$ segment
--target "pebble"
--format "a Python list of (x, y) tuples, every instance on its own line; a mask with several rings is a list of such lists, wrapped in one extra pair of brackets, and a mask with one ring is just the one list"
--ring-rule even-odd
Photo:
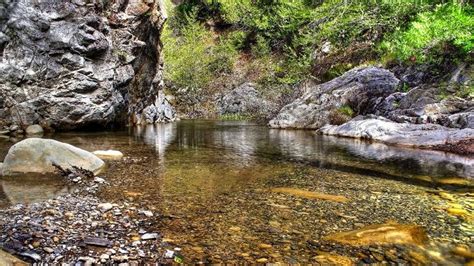
[(149, 211), (142, 211), (142, 215), (143, 214), (147, 217), (153, 217), (153, 212)]
[(88, 245), (92, 245), (97, 246), (106, 247), (112, 244), (108, 239), (102, 238), (92, 237), (88, 237), (84, 239), (84, 243)]
[(158, 234), (156, 233), (145, 233), (147, 234), (143, 234), (141, 237), (142, 240), (149, 240), (156, 239), (158, 238)]
[(164, 253), (164, 258), (170, 259), (174, 257), (174, 251), (170, 250), (166, 250), (165, 255)]
[(97, 206), (102, 212), (106, 212), (112, 209), (113, 208), (113, 204), (109, 203), (102, 203)]
[(107, 254), (103, 254), (100, 256), (100, 260), (103, 262), (105, 262), (111, 257)]
[(257, 246), (261, 249), (268, 249), (272, 248), (272, 245), (268, 244), (266, 244), (262, 243)]
[(24, 252), (19, 255), (30, 258), (36, 261), (40, 261), (41, 260), (41, 256), (36, 253), (27, 251), (28, 252)]
[(48, 253), (53, 253), (54, 251), (52, 248), (48, 247), (44, 247), (43, 250)]
[(106, 182), (105, 179), (104, 179), (100, 177), (94, 177), (94, 180), (93, 181), (97, 183), (102, 184)]

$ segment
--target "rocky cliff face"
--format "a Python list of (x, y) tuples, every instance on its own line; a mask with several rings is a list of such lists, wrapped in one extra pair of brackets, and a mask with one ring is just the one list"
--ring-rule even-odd
[(111, 0), (107, 1), (91, 0), (5, 0), (0, 3), (0, 122), (22, 126), (39, 123), (45, 127), (62, 130), (109, 125), (129, 121), (136, 124), (173, 121), (175, 113), (164, 97), (162, 90), (162, 63), (160, 33), (167, 16), (159, 0)]

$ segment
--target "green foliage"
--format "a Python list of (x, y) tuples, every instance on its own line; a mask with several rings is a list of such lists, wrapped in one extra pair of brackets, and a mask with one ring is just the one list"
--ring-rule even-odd
[(247, 115), (239, 114), (223, 114), (218, 117), (219, 120), (235, 121), (252, 120), (252, 117), (251, 117)]
[(382, 43), (381, 47), (386, 53), (390, 53), (401, 59), (406, 60), (410, 59), (419, 62), (432, 62), (442, 58), (443, 51), (447, 45), (455, 46), (461, 54), (466, 54), (472, 51), (474, 47), (474, 8), (469, 5), (464, 5), (452, 3), (437, 6), (434, 10), (420, 13), (417, 17), (415, 21), (411, 23), (408, 29), (398, 29), (389, 40)]
[(190, 23), (181, 28), (178, 36), (167, 25), (164, 29), (162, 38), (164, 45), (164, 55), (166, 64), (165, 73), (165, 81), (171, 83), (173, 87), (180, 88), (187, 88), (197, 92), (208, 87), (211, 82), (217, 77), (222, 74), (231, 72), (237, 56), (237, 52), (233, 45), (227, 40), (214, 39), (211, 33), (198, 23)]
[[(233, 82), (232, 76), (256, 82), (259, 90), (265, 94), (265, 90), (286, 93), (298, 83), (314, 74), (321, 80), (327, 80), (338, 76), (351, 68), (369, 61), (374, 62), (381, 57), (388, 62), (397, 59), (407, 60), (414, 56), (420, 61), (438, 57), (436, 50), (442, 50), (446, 44), (457, 47), (465, 55), (473, 49), (473, 7), (469, 4), (443, 4), (443, 0), (413, 0), (395, 1), (391, 0), (357, 1), (335, 0), (330, 1), (308, 0), (185, 0), (175, 7), (167, 0), (170, 17), (163, 34), (165, 61), (165, 80), (171, 87), (184, 92), (186, 96), (178, 99), (195, 99)], [(352, 116), (336, 110), (335, 118)], [(320, 51), (325, 43), (329, 43), (331, 48), (325, 52)]]
[(353, 117), (354, 116), (354, 112), (351, 107), (347, 105), (344, 105), (338, 108), (338, 112), (340, 112), (342, 114), (346, 115), (350, 117)]
[[(266, 56), (273, 56), (277, 58), (272, 75), (261, 79), (271, 83), (294, 84), (308, 77), (311, 72), (311, 68), (318, 67), (318, 63), (313, 56), (315, 50), (325, 42), (330, 41), (333, 47), (333, 53), (340, 53), (358, 43), (367, 43), (370, 49), (375, 50), (376, 46), (385, 36), (396, 30), (405, 28), (412, 19), (419, 13), (434, 7), (440, 1), (432, 0), (417, 0), (395, 1), (388, 0), (366, 1), (350, 1), (338, 0), (332, 1), (290, 0), (188, 0), (177, 6), (176, 18), (177, 24), (182, 25), (190, 24), (190, 20), (204, 22), (211, 21), (218, 27), (230, 32), (227, 38), (231, 39), (233, 46), (241, 52), (250, 51), (255, 58), (262, 58)], [(339, 74), (339, 69), (335, 69), (329, 76)]]

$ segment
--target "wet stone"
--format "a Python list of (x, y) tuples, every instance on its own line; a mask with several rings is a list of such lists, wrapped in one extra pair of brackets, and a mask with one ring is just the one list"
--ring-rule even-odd
[(108, 240), (108, 239), (92, 237), (88, 237), (84, 239), (84, 243), (88, 245), (98, 246), (102, 247), (106, 247), (111, 245), (111, 241)]

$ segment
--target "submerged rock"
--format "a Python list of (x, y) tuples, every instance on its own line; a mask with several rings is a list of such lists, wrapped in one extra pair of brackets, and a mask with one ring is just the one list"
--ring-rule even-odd
[(457, 153), (474, 154), (474, 129), (467, 128), (465, 129), (453, 129), (434, 124), (420, 124), (398, 123), (379, 117), (364, 117), (360, 116), (340, 126), (331, 125), (327, 125), (321, 128), (319, 132), (326, 135), (357, 138), (380, 141), (388, 144), (413, 147), (430, 148), (451, 151)]
[(101, 159), (106, 160), (119, 160), (123, 158), (123, 153), (119, 151), (113, 150), (98, 150), (98, 151), (91, 152)]
[(353, 69), (347, 72), (342, 76), (325, 83), (316, 86), (292, 103), (283, 107), (279, 114), (269, 122), (269, 127), (280, 128), (296, 128), (317, 129), (329, 123), (331, 114), (338, 111), (338, 109), (344, 107), (349, 108), (356, 114), (371, 114), (375, 112), (376, 103), (381, 101), (384, 98), (394, 92), (400, 82), (390, 71), (375, 67), (363, 67)]
[(318, 199), (331, 201), (344, 203), (349, 201), (349, 199), (344, 196), (334, 195), (327, 194), (309, 191), (295, 188), (279, 187), (281, 188), (275, 188), (271, 189), (272, 192), (281, 193), (287, 194), (299, 197), (310, 199)]
[(385, 224), (373, 225), (351, 231), (332, 234), (323, 238), (326, 240), (354, 246), (362, 246), (388, 244), (405, 244), (422, 245), (427, 242), (428, 238), (424, 230), (421, 226), (413, 225), (407, 225), (392, 223)]
[(103, 168), (105, 164), (100, 158), (89, 152), (65, 143), (49, 139), (29, 138), (17, 143), (11, 147), (5, 158), (2, 171), (3, 175), (19, 173), (46, 173), (55, 171), (54, 163), (64, 169), (68, 169), (73, 166), (85, 169), (98, 174)]
[(313, 258), (313, 259), (321, 265), (333, 265), (350, 266), (355, 265), (351, 258), (344, 256), (336, 254), (324, 252), (319, 252), (319, 254)]

